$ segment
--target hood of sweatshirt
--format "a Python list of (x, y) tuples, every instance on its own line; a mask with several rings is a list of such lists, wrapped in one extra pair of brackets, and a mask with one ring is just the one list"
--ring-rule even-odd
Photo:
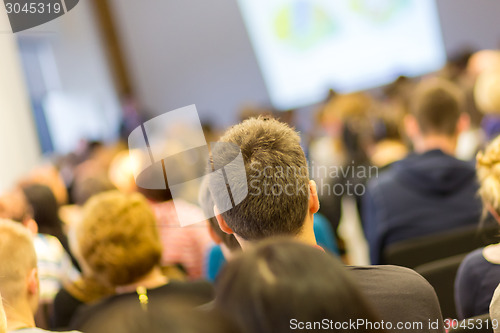
[(469, 186), (476, 178), (476, 174), (474, 166), (471, 162), (462, 161), (444, 153), (440, 150), (433, 150), (420, 154), (412, 154), (393, 165), (396, 179), (404, 185), (424, 194), (445, 196), (460, 190), (463, 186)]

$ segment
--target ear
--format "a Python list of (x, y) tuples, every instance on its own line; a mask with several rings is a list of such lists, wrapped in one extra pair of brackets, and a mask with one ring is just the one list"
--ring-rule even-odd
[(39, 283), (38, 272), (37, 268), (33, 268), (30, 272), (28, 278), (27, 287), (29, 295), (31, 295), (38, 296), (39, 288)]
[(221, 244), (223, 242), (214, 230), (210, 224), (208, 224), (208, 228), (209, 234), (212, 240), (217, 244)]
[(407, 114), (404, 118), (404, 123), (405, 131), (409, 138), (412, 139), (420, 135), (420, 130), (417, 119), (412, 115), (411, 114)]
[(457, 132), (458, 134), (463, 132), (469, 129), (470, 125), (470, 118), (468, 114), (464, 113), (462, 113), (457, 123)]
[(29, 218), (22, 222), (22, 223), (33, 235), (37, 235), (38, 233), (38, 226), (35, 220), (31, 218)]
[(215, 205), (214, 208), (214, 213), (219, 225), (220, 229), (224, 232), (228, 234), (234, 234), (234, 231), (228, 226), (226, 222), (223, 218), (218, 209)]
[(311, 180), (309, 182), (309, 192), (310, 190), (309, 197), (309, 212), (310, 214), (314, 214), (318, 211), (320, 206), (317, 191), (317, 187), (315, 181)]

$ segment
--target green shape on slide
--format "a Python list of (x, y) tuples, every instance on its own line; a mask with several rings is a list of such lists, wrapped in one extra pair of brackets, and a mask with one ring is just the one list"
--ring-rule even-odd
[(317, 6), (312, 5), (309, 16), (307, 18), (307, 27), (301, 29), (297, 28), (294, 14), (295, 9), (293, 4), (285, 6), (278, 11), (275, 17), (274, 26), (275, 34), (278, 39), (299, 50), (305, 51), (315, 46), (336, 33), (339, 29), (339, 25), (323, 10)]
[(378, 1), (370, 0), (350, 0), (350, 6), (351, 10), (375, 23), (384, 24), (388, 22), (396, 16), (402, 11), (411, 7), (412, 1), (414, 0), (385, 0), (384, 6), (376, 8), (372, 5)]

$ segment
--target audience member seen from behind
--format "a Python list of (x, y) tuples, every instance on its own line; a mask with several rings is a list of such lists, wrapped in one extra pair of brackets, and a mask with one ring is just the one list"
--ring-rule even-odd
[[(7, 321), (7, 331), (12, 332), (17, 330), (28, 333), (33, 332), (48, 332), (35, 327), (34, 315), (37, 310), (39, 302), (39, 284), (37, 266), (37, 260), (33, 241), (33, 237), (29, 230), (20, 224), (10, 220), (0, 219), (0, 293), (2, 297)], [(2, 321), (1, 314), (0, 316), (0, 322)]]
[(191, 282), (187, 283), (171, 281), (161, 272), (160, 261), (162, 251), (154, 214), (145, 198), (139, 193), (127, 194), (113, 191), (99, 194), (90, 199), (84, 207), (83, 219), (76, 227), (76, 240), (78, 244), (78, 251), (83, 261), (81, 265), (88, 268), (99, 282), (115, 290), (116, 295), (105, 298), (101, 302), (86, 307), (77, 312), (70, 325), (85, 332), (122, 332), (144, 314), (144, 310), (151, 308), (159, 308), (170, 298), (178, 296), (194, 298), (196, 304), (204, 304), (212, 299), (212, 288), (208, 282)]
[[(132, 164), (137, 164), (143, 160), (140, 152), (131, 151), (130, 158), (128, 152), (125, 158), (118, 155), (110, 172), (115, 183), (119, 189), (128, 188), (127, 192), (131, 190), (130, 186), (124, 186), (119, 183), (133, 183), (134, 191), (138, 191), (147, 198), (155, 214), (162, 247), (162, 255), (161, 262), (162, 266), (180, 266), (188, 278), (193, 280), (201, 278), (204, 271), (205, 255), (212, 243), (204, 220), (203, 213), (199, 207), (177, 197), (174, 205), (170, 189), (156, 189), (144, 188), (136, 185), (132, 171)], [(156, 171), (162, 171), (154, 168), (148, 168), (144, 165), (144, 169), (141, 173), (141, 184), (148, 183), (164, 182), (163, 177), (158, 181)], [(182, 211), (183, 215), (194, 221), (204, 221), (189, 226), (181, 227), (176, 210)], [(178, 160), (173, 158), (169, 162), (178, 165), (179, 170), (189, 169), (182, 158)]]
[(23, 224), (34, 236), (34, 244), (37, 256), (38, 273), (40, 281), (40, 301), (44, 303), (51, 303), (62, 284), (77, 277), (78, 273), (71, 263), (71, 259), (57, 238), (53, 236), (39, 232), (38, 226), (32, 215), (32, 210), (28, 203), (26, 197), (21, 189), (16, 188), (0, 197), (0, 217), (7, 218)]
[(37, 224), (39, 233), (53, 236), (57, 238), (66, 251), (66, 252), (71, 258), (72, 262), (75, 267), (79, 267), (71, 252), (67, 236), (63, 228), (63, 223), (59, 217), (59, 213), (58, 212), (59, 206), (55, 197), (51, 189), (44, 185), (36, 184), (32, 184), (21, 187), (27, 200), (33, 211), (33, 217)]
[(452, 230), (460, 227), (476, 225), (480, 217), (481, 209), (480, 201), (475, 197), (478, 188), (474, 167), (471, 163), (458, 160), (454, 156), (458, 136), (461, 131), (467, 128), (468, 118), (463, 111), (463, 95), (459, 88), (447, 81), (440, 79), (428, 79), (419, 84), (411, 101), (411, 113), (405, 117), (406, 132), (413, 144), (415, 153), (400, 161), (393, 164), (388, 170), (369, 182), (363, 205), (363, 223), (365, 234), (369, 243), (371, 263), (376, 264), (383, 263), (383, 252), (389, 245), (409, 239)]
[[(248, 187), (248, 193), (243, 201), (226, 212), (220, 213), (218, 207), (224, 207), (227, 203), (223, 194), (227, 190), (224, 179), (212, 173), (209, 183), (209, 188), (214, 200), (216, 215), (219, 225), (224, 232), (234, 234), (244, 252), (261, 240), (278, 236), (288, 236), (313, 247), (317, 247), (313, 226), (315, 213), (319, 206), (315, 183), (309, 180), (307, 162), (297, 133), (285, 124), (269, 118), (251, 118), (231, 128), (221, 137), (220, 142), (233, 144), (239, 147), (244, 161), (246, 177), (234, 177), (232, 168), (226, 167), (226, 174), (230, 182), (233, 197), (241, 197), (245, 195), (244, 189)], [(443, 332), (443, 326), (429, 327), (428, 321), (442, 323), (440, 307), (434, 290), (426, 280), (412, 270), (394, 266), (367, 266), (365, 267), (348, 267), (368, 301), (372, 303), (384, 321), (398, 322), (403, 321), (423, 323), (422, 329), (416, 329), (412, 332)], [(227, 165), (234, 160), (234, 151), (225, 149), (227, 145), (216, 145), (222, 150), (212, 149), (213, 165)], [(272, 188), (279, 191), (273, 194)], [(411, 307), (407, 302), (411, 298)]]
[[(236, 321), (245, 333), (272, 333), (289, 332), (294, 330), (319, 331), (323, 329), (334, 330), (338, 332), (351, 332), (350, 327), (338, 327), (334, 325), (362, 319), (373, 324), (381, 322), (353, 281), (353, 277), (336, 258), (316, 248), (287, 239), (281, 239), (261, 243), (228, 263), (223, 269), (216, 283), (216, 307)], [(373, 332), (376, 328), (361, 325), (353, 331), (360, 332)]]
[[(455, 301), (457, 309), (457, 313), (460, 319), (467, 318), (488, 313), (488, 308), (494, 291), (500, 282), (500, 243), (481, 248), (476, 250), (467, 255), (458, 270), (455, 283)], [(500, 224), (500, 137), (498, 137), (488, 145), (484, 152), (477, 153), (477, 173), (480, 184), (479, 194), (483, 203), (483, 219), (490, 215)]]
[(223, 232), (220, 228), (216, 218), (213, 216), (214, 212), (213, 208), (214, 204), (208, 186), (208, 182), (204, 181), (200, 187), (199, 200), (200, 205), (206, 217), (208, 217), (208, 228), (210, 236), (215, 244), (208, 252), (207, 259), (206, 270), (207, 280), (214, 281), (218, 273), (227, 260), (231, 259), (235, 252), (242, 250), (237, 240), (234, 235)]

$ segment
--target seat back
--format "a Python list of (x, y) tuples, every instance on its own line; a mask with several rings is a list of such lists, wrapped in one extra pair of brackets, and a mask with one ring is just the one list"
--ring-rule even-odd
[(404, 241), (388, 246), (383, 255), (385, 264), (395, 265), (413, 268), (426, 263), (456, 255), (470, 252), (480, 247), (497, 242), (498, 229), (498, 225), (489, 225), (479, 230), (477, 226), (470, 226), (443, 233), (435, 234)]
[(442, 313), (444, 318), (457, 318), (454, 296), (454, 282), (458, 269), (466, 254), (460, 254), (458, 255), (424, 264), (415, 268), (415, 271), (422, 275), (433, 287), (438, 297)]

